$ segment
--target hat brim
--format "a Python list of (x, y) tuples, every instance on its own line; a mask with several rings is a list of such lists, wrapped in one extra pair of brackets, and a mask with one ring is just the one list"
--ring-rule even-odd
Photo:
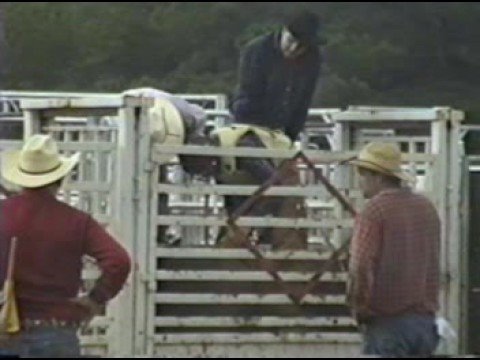
[(13, 184), (26, 188), (35, 188), (44, 186), (55, 182), (63, 178), (70, 173), (79, 162), (80, 158), (80, 153), (77, 153), (69, 157), (60, 157), (61, 164), (54, 171), (43, 174), (38, 174), (36, 175), (23, 172), (19, 167), (20, 151), (12, 151), (10, 152), (6, 152), (2, 154), (1, 168), (1, 172), (4, 179)]
[(326, 44), (327, 43), (326, 39), (322, 36), (318, 34), (311, 36), (300, 35), (296, 36), (296, 35), (292, 33), (293, 36), (298, 40), (300, 44), (302, 44), (306, 46), (322, 46)]
[(315, 35), (315, 36), (310, 39), (309, 39), (308, 43), (312, 46), (322, 46), (326, 44), (327, 42), (326, 38), (320, 35)]
[(373, 171), (379, 173), (389, 176), (395, 177), (410, 183), (416, 183), (416, 178), (402, 171), (396, 171), (394, 172), (379, 166), (371, 162), (363, 161), (359, 159), (348, 160), (350, 164), (355, 166)]

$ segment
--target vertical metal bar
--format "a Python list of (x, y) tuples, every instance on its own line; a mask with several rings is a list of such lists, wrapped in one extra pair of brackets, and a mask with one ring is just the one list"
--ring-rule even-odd
[[(117, 146), (117, 152), (118, 176), (116, 176), (116, 205), (115, 220), (120, 238), (124, 246), (134, 259), (134, 269), (137, 263), (136, 252), (137, 251), (135, 237), (136, 215), (133, 199), (135, 195), (134, 175), (135, 171), (135, 118), (134, 109), (130, 107), (125, 107), (118, 110), (118, 122), (119, 132)], [(108, 335), (112, 345), (108, 355), (117, 354), (133, 354), (134, 333), (134, 320), (135, 316), (134, 309), (135, 300), (134, 293), (138, 281), (137, 276), (138, 272), (134, 270), (127, 283), (122, 292), (122, 297), (116, 300), (115, 304), (112, 308), (116, 321), (113, 323)]]
[[(462, 174), (462, 180), (460, 188), (461, 193), (460, 212), (460, 235), (459, 239), (461, 239), (460, 262), (461, 283), (460, 294), (461, 292), (460, 306), (460, 315), (461, 333), (459, 333), (460, 343), (459, 349), (461, 354), (469, 354), (470, 316), (469, 302), (470, 288), (469, 260), (470, 240), (470, 221), (469, 217), (470, 211), (470, 176), (469, 167), (470, 163), (467, 157), (463, 153)], [(463, 141), (460, 149), (464, 148)]]
[(449, 140), (449, 174), (448, 199), (449, 221), (449, 247), (447, 251), (450, 253), (449, 273), (450, 275), (450, 289), (451, 299), (449, 299), (449, 308), (450, 320), (453, 326), (458, 332), (458, 339), (453, 340), (451, 345), (453, 354), (460, 354), (464, 351), (465, 339), (465, 333), (462, 325), (462, 305), (464, 305), (465, 291), (462, 287), (463, 279), (462, 269), (464, 265), (462, 262), (462, 252), (464, 248), (464, 243), (461, 235), (460, 220), (460, 202), (462, 170), (462, 154), (460, 150), (461, 139), (460, 128), (460, 122), (455, 120), (452, 116), (452, 112), (449, 108), (448, 112), (449, 130), (450, 128)]
[[(341, 152), (353, 150), (360, 145), (354, 143), (355, 137), (355, 132), (348, 122), (337, 122), (334, 126), (334, 151)], [(333, 182), (337, 186), (343, 189), (355, 188), (357, 184), (354, 182), (357, 180), (350, 167), (342, 163), (338, 164), (335, 164), (335, 170)], [(337, 219), (341, 219), (347, 216), (343, 207), (338, 202), (334, 202), (334, 215)], [(334, 237), (333, 242), (338, 248), (343, 240), (343, 235), (344, 231), (340, 229), (334, 229), (333, 234)]]
[(151, 192), (149, 202), (148, 226), (147, 243), (147, 252), (146, 256), (148, 260), (146, 269), (148, 272), (147, 295), (145, 298), (145, 309), (143, 313), (139, 311), (139, 314), (145, 314), (144, 322), (145, 336), (145, 354), (150, 357), (155, 357), (155, 337), (156, 333), (155, 329), (156, 307), (157, 309), (156, 298), (157, 283), (155, 274), (157, 270), (157, 255), (159, 246), (158, 239), (158, 228), (157, 224), (158, 214), (158, 192), (156, 191), (161, 168), (157, 164), (152, 170), (149, 181)]
[[(439, 213), (441, 221), (441, 252), (440, 257), (441, 261), (440, 266), (441, 279), (440, 296), (440, 313), (444, 315), (447, 319), (450, 319), (449, 306), (449, 299), (451, 298), (449, 269), (450, 267), (450, 257), (448, 253), (449, 246), (448, 231), (448, 216), (447, 209), (448, 181), (447, 177), (448, 159), (447, 132), (447, 122), (444, 120), (441, 112), (438, 112), (438, 119), (431, 124), (432, 146), (432, 153), (436, 155), (437, 159), (434, 169), (435, 188), (439, 190), (434, 192), (435, 198), (433, 199)], [(447, 348), (441, 351), (448, 354), (452, 351), (451, 346), (447, 346)]]
[[(415, 161), (410, 161), (409, 164), (409, 171), (412, 176), (416, 176), (417, 174), (417, 167)], [(412, 140), (408, 142), (409, 154), (415, 154), (416, 152), (416, 144), (415, 140)]]
[[(64, 200), (66, 203), (71, 205), (72, 204), (70, 190), (63, 189), (63, 196)], [(66, 130), (63, 130), (65, 134), (64, 138), (64, 142), (70, 142), (69, 131), (65, 129)], [(78, 198), (79, 204), (81, 201), (81, 194), (79, 191)], [(70, 173), (68, 176), (67, 174), (68, 180), (72, 181), (71, 180), (72, 176)], [(77, 167), (77, 172), (80, 167), (82, 165), (79, 165)], [(81, 161), (80, 161), (80, 164), (83, 162)]]
[(29, 109), (25, 109), (23, 110), (24, 126), (24, 140), (28, 139), (29, 137), (33, 135), (41, 132), (41, 117), (40, 110)]
[(158, 165), (156, 171), (150, 163), (150, 136), (148, 128), (147, 108), (141, 106), (139, 114), (136, 135), (138, 142), (138, 151), (136, 157), (136, 195), (135, 199), (137, 223), (136, 230), (136, 258), (138, 262), (138, 272), (135, 290), (134, 350), (134, 355), (140, 356), (146, 354), (153, 357), (153, 347), (155, 308), (154, 300), (155, 296), (156, 237), (155, 217), (157, 209), (157, 202), (155, 181), (157, 177)]
[[(91, 156), (89, 170), (89, 178), (85, 181), (91, 181), (96, 183), (100, 183), (100, 151), (96, 150), (91, 151)], [(98, 191), (96, 192), (92, 192), (93, 201), (92, 205), (94, 213), (97, 214), (104, 213), (100, 209), (100, 203), (101, 205), (100, 197), (103, 197), (103, 193)], [(87, 140), (91, 141), (98, 142), (98, 131), (93, 128), (93, 125), (87, 125), (87, 129), (84, 131), (89, 135)]]

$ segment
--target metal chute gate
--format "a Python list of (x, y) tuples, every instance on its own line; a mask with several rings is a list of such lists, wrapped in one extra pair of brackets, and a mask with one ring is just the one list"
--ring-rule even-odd
[[(63, 151), (82, 151), (82, 161), (62, 196), (72, 204), (91, 213), (121, 240), (134, 258), (135, 270), (121, 294), (109, 307), (105, 316), (97, 318), (90, 328), (82, 331), (84, 354), (151, 356), (319, 356), (353, 356), (359, 353), (360, 337), (345, 302), (346, 274), (345, 261), (336, 262), (321, 276), (319, 286), (312, 287), (299, 306), (293, 304), (285, 292), (258, 263), (248, 250), (218, 248), (215, 243), (218, 229), (226, 223), (223, 195), (250, 195), (256, 190), (255, 186), (216, 185), (214, 181), (188, 177), (180, 171), (178, 163), (159, 164), (166, 154), (208, 154), (252, 157), (291, 158), (296, 152), (246, 148), (230, 149), (189, 146), (163, 146), (150, 143), (147, 128), (148, 101), (115, 95), (101, 96), (83, 94), (64, 98), (23, 100), (25, 136), (39, 131), (53, 133)], [(462, 200), (461, 183), (461, 127), (462, 113), (448, 108), (390, 108), (357, 107), (345, 109), (310, 110), (311, 118), (320, 117), (322, 121), (310, 121), (302, 141), (305, 154), (331, 183), (360, 211), (364, 203), (354, 171), (340, 162), (352, 156), (368, 141), (376, 139), (398, 143), (405, 154), (404, 167), (419, 177), (417, 189), (432, 199), (442, 217), (442, 313), (458, 330), (465, 314), (460, 311), (463, 299), (461, 257), (465, 249), (460, 208)], [(272, 186), (264, 193), (268, 196), (300, 196), (305, 199), (307, 214), (303, 219), (239, 217), (237, 224), (241, 226), (303, 228), (308, 230), (308, 249), (300, 251), (273, 251), (265, 244), (259, 249), (288, 286), (301, 292), (312, 278), (351, 235), (353, 218), (304, 164), (299, 163), (302, 184), (298, 186)], [(228, 115), (221, 100), (208, 112), (213, 124), (221, 123)], [(463, 346), (461, 341), (448, 343), (442, 352), (454, 354), (460, 352)], [(19, 147), (21, 142), (0, 140), (0, 149)], [(95, 268), (88, 263), (85, 272), (86, 281), (95, 277)], [(328, 145), (329, 150), (317, 150)]]

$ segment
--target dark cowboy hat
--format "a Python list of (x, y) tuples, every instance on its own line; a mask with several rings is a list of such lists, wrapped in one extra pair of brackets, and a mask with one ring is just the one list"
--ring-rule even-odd
[(300, 12), (293, 15), (286, 23), (286, 27), (299, 42), (305, 45), (309, 46), (313, 46), (324, 45), (326, 41), (320, 33), (321, 29), (320, 17), (316, 14), (306, 10)]

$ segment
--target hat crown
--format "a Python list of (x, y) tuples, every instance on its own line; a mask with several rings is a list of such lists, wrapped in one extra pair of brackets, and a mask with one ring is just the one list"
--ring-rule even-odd
[(321, 25), (318, 15), (309, 11), (301, 11), (301, 12), (294, 14), (287, 23), (286, 28), (299, 40), (311, 44), (315, 43), (317, 38), (318, 38)]
[(42, 135), (38, 134), (32, 136), (27, 140), (20, 153), (19, 162), (18, 166), (22, 172), (37, 174), (43, 174), (51, 171), (61, 165), (60, 157), (56, 143), (49, 135)]
[(21, 150), (7, 151), (2, 153), (1, 170), (1, 174), (5, 180), (11, 183), (26, 188), (37, 188), (52, 184), (66, 177), (74, 168), (79, 163), (80, 157), (80, 151), (68, 157), (61, 156), (58, 149), (55, 141), (51, 136), (43, 134), (36, 134), (26, 140)]
[(357, 158), (350, 161), (350, 163), (360, 168), (362, 168), (389, 176), (398, 178), (408, 182), (415, 183), (416, 181), (415, 176), (403, 171), (402, 168), (402, 154), (397, 144), (376, 142), (372, 142), (365, 146), (360, 152)]
[(394, 172), (401, 170), (401, 153), (399, 148), (393, 144), (387, 143), (370, 143), (361, 151), (358, 157), (359, 160), (375, 164), (384, 169)]
[(166, 99), (155, 99), (154, 105), (149, 109), (149, 121), (150, 131), (153, 141), (159, 144), (167, 144), (178, 145), (183, 144), (185, 137), (185, 132), (182, 115), (172, 103), (172, 102)]

